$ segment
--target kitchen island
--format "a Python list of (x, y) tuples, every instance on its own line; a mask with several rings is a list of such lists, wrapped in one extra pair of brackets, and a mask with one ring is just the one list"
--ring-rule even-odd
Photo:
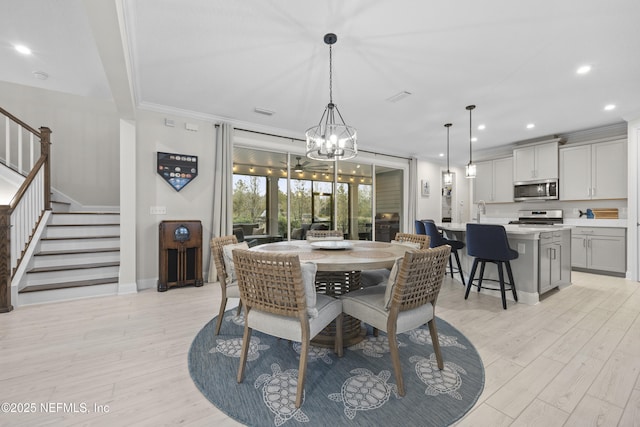
[[(538, 303), (541, 295), (550, 290), (557, 288), (561, 289), (571, 284), (571, 227), (560, 225), (531, 225), (499, 224), (505, 227), (510, 247), (518, 252), (519, 257), (511, 262), (519, 302), (532, 305)], [(438, 227), (445, 232), (448, 238), (457, 240), (466, 241), (466, 223), (438, 223)], [(468, 281), (473, 259), (463, 249), (460, 253), (462, 268)], [(484, 278), (498, 280), (497, 268), (489, 266), (485, 270)], [(500, 293), (482, 288), (481, 292), (500, 297)], [(476, 280), (480, 272), (476, 271)], [(507, 298), (511, 297), (509, 292)]]

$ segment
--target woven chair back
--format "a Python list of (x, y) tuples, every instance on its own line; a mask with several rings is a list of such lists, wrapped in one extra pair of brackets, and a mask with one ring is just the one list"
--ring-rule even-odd
[(218, 279), (221, 283), (226, 283), (227, 277), (227, 273), (225, 268), (223, 251), (223, 247), (230, 244), (237, 244), (238, 241), (235, 235), (229, 235), (220, 237), (212, 238), (210, 244), (212, 254), (217, 273)]
[(244, 304), (249, 308), (284, 316), (299, 318), (302, 313), (306, 317), (306, 302), (299, 258), (297, 254), (283, 254), (258, 252), (238, 249), (233, 251), (234, 262), (241, 298)]
[(422, 234), (415, 234), (398, 232), (395, 236), (395, 240), (399, 242), (407, 242), (416, 243), (420, 244), (420, 249), (424, 249), (429, 248), (430, 241), (429, 236)]
[(308, 230), (306, 234), (307, 240), (322, 239), (330, 239), (332, 238), (337, 240), (345, 238), (342, 232), (338, 230)]
[(399, 270), (392, 297), (391, 310), (398, 306), (398, 311), (406, 311), (431, 302), (434, 307), (445, 275), (451, 249), (448, 245), (438, 247), (438, 248), (407, 251)]

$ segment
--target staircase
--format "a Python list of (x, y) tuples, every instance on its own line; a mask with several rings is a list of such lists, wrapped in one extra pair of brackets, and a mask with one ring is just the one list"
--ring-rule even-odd
[(17, 306), (105, 295), (113, 295), (117, 293), (120, 255), (119, 220), (119, 212), (53, 212), (44, 232), (39, 241), (25, 271), (24, 277), (19, 285)]

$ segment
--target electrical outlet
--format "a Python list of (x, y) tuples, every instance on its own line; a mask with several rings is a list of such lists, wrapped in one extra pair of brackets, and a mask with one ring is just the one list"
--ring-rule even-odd
[(525, 254), (525, 244), (523, 243), (518, 243), (518, 253), (521, 254)]
[(166, 214), (166, 207), (164, 206), (151, 206), (150, 209), (150, 215), (162, 215)]

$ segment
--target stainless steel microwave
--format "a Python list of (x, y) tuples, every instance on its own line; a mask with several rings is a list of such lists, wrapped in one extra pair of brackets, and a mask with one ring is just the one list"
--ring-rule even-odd
[(548, 200), (559, 200), (558, 189), (558, 179), (547, 179), (549, 180), (544, 180), (521, 182), (514, 182), (514, 201), (525, 201)]

